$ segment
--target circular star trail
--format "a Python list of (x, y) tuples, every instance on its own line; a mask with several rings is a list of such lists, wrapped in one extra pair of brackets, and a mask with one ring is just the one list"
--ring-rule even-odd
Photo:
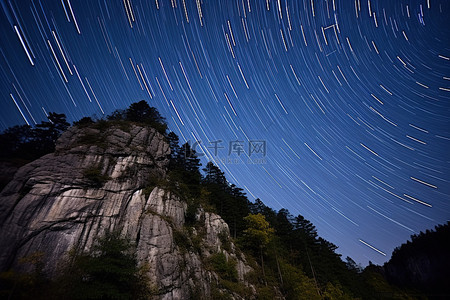
[(450, 24), (450, 1), (281, 0), (253, 1), (166, 0), (144, 1), (133, 0), (113, 1), (40, 0), (12, 1), (1, 0), (0, 23), (0, 128), (27, 123), (33, 126), (45, 119), (48, 112), (65, 113), (70, 121), (95, 114), (100, 117), (144, 99), (167, 118), (170, 129), (179, 135), (182, 142), (196, 143), (197, 151), (204, 154), (203, 161), (212, 160), (225, 171), (229, 180), (244, 189), (251, 200), (259, 198), (274, 209), (287, 208), (293, 215), (302, 214), (316, 225), (321, 236), (339, 246), (338, 252), (363, 264), (369, 261), (380, 264), (388, 259), (392, 250), (413, 234), (447, 221), (450, 214)]

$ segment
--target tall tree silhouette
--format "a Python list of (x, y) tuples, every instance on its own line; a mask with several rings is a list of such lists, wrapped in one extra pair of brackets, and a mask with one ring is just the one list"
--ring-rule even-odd
[(132, 103), (129, 107), (125, 112), (126, 120), (134, 122), (138, 122), (145, 123), (150, 125), (164, 135), (167, 129), (167, 125), (164, 117), (162, 117), (156, 108), (149, 106), (145, 100), (143, 100), (135, 103)]
[(36, 126), (36, 129), (32, 132), (34, 132), (34, 142), (35, 151), (42, 155), (54, 151), (57, 138), (67, 129), (70, 125), (66, 120), (65, 114), (58, 114), (51, 111), (48, 116), (48, 121), (44, 121)]

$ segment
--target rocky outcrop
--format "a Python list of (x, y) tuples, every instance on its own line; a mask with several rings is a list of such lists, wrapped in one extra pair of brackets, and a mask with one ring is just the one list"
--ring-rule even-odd
[[(244, 283), (244, 274), (251, 270), (243, 256), (236, 253), (234, 245), (223, 247), (222, 241), (229, 238), (229, 226), (217, 215), (199, 209), (196, 218), (200, 227), (187, 231), (185, 224), (186, 203), (172, 193), (156, 186), (157, 181), (165, 177), (170, 150), (162, 135), (150, 128), (129, 125), (124, 128), (113, 126), (105, 128), (71, 128), (62, 135), (58, 141), (56, 151), (20, 168), (12, 180), (0, 194), (0, 270), (25, 268), (19, 263), (20, 258), (36, 253), (43, 253), (43, 271), (51, 277), (55, 275), (59, 266), (70, 249), (89, 250), (97, 237), (104, 235), (107, 231), (119, 231), (136, 243), (138, 262), (149, 266), (148, 276), (157, 289), (158, 299), (188, 299), (194, 289), (202, 295), (209, 295), (213, 283), (218, 280), (217, 274), (205, 267), (205, 259), (211, 254), (222, 251), (237, 261), (239, 280)], [(190, 242), (195, 238), (198, 248), (178, 244), (177, 239), (180, 235)]]

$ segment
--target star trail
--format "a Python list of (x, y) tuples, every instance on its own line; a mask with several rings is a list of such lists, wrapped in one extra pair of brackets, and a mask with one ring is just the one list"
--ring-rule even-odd
[[(140, 100), (146, 100), (166, 117), (170, 129), (180, 136), (181, 142), (190, 141), (203, 156), (202, 161), (212, 160), (224, 171), (231, 182), (243, 188), (251, 200), (258, 198), (275, 209), (286, 208), (294, 215), (301, 214), (315, 224), (321, 236), (339, 246), (338, 252), (364, 265), (371, 261), (378, 264), (385, 262), (394, 248), (407, 240), (409, 236), (447, 221), (450, 216), (450, 3), (444, 0), (399, 1), (331, 0), (141, 0), (92, 1), (64, 0), (1, 0), (0, 25), (0, 129), (19, 124), (34, 125), (46, 119), (47, 112), (65, 113), (71, 122), (92, 114), (101, 117)], [(265, 155), (250, 152), (250, 141), (264, 142)]]

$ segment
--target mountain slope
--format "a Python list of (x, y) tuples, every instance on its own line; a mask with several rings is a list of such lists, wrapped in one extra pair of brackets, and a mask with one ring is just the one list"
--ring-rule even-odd
[(159, 299), (188, 299), (194, 291), (207, 297), (215, 287), (220, 276), (207, 264), (207, 258), (218, 252), (224, 253), (226, 258), (236, 261), (238, 283), (245, 287), (244, 275), (251, 270), (243, 255), (237, 253), (233, 244), (225, 250), (221, 242), (230, 240), (228, 226), (218, 215), (198, 209), (195, 217), (197, 225), (189, 230), (185, 224), (187, 203), (170, 191), (157, 187), (157, 182), (165, 179), (169, 159), (170, 149), (163, 135), (151, 128), (130, 123), (112, 122), (100, 122), (89, 127), (72, 127), (59, 138), (55, 152), (44, 156), (21, 168), (0, 195), (0, 246), (2, 250), (0, 257), (0, 270), (31, 271), (33, 266), (22, 262), (22, 258), (42, 253), (42, 272), (51, 279), (57, 277), (69, 251), (86, 251), (91, 249), (97, 238), (108, 232), (118, 231), (135, 243), (136, 255), (140, 265), (148, 264), (147, 275), (155, 289), (155, 296)]

